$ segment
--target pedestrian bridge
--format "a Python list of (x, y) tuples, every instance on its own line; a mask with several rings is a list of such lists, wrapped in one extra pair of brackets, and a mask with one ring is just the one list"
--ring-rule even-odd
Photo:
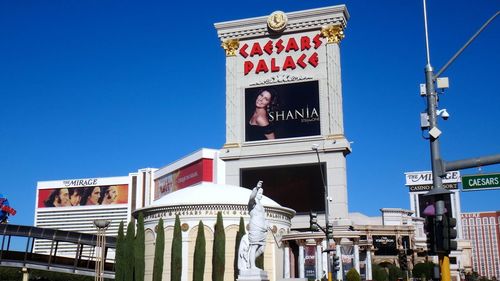
[[(36, 269), (91, 276), (95, 276), (97, 255), (102, 252), (100, 247), (97, 246), (98, 242), (98, 235), (29, 226), (6, 224), (0, 224), (0, 236), (1, 240), (0, 259), (0, 266), (4, 266), (17, 267), (25, 269)], [(116, 249), (116, 238), (112, 237), (105, 237), (105, 252), (103, 264), (104, 266), (103, 277), (114, 279), (114, 260), (107, 258), (109, 249)], [(46, 253), (36, 253), (33, 251), (35, 242), (37, 239), (50, 243), (50, 250)], [(74, 247), (74, 255), (68, 255), (66, 251), (65, 255), (58, 254), (58, 246), (64, 244), (66, 249), (71, 245)]]

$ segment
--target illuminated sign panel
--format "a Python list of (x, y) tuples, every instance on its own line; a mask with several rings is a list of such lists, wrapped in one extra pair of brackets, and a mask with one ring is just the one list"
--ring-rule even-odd
[(245, 141), (252, 141), (309, 136), (320, 135), (320, 120), (319, 97), (319, 90), (317, 81), (304, 82), (262, 87), (248, 88), (245, 91), (245, 111), (246, 115), (245, 136)]
[(155, 179), (154, 200), (157, 200), (165, 195), (177, 190), (199, 183), (203, 181), (211, 182), (213, 179), (213, 159), (202, 159), (177, 170)]
[(324, 211), (325, 202), (323, 197), (324, 189), (318, 164), (310, 164), (287, 166), (265, 167), (242, 169), (240, 173), (241, 177), (241, 186), (248, 188), (253, 188), (259, 180), (263, 180), (264, 195), (271, 198), (282, 206), (293, 209), (298, 213), (306, 213), (310, 211)]
[(63, 207), (97, 206), (101, 205), (124, 204), (128, 203), (128, 184), (119, 184), (117, 185), (105, 185), (76, 187), (63, 187), (43, 189), (38, 189), (38, 200), (37, 204), (38, 208)]

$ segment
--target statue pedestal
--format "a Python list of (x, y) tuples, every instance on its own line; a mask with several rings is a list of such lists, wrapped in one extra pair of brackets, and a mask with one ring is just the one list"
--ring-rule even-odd
[(240, 274), (238, 276), (237, 281), (269, 281), (269, 278), (267, 272), (263, 270), (258, 269), (252, 270), (253, 269), (249, 269), (245, 270), (240, 270)]

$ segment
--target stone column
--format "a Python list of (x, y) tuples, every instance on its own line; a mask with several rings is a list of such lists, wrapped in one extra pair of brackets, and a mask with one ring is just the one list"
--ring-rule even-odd
[(230, 148), (239, 147), (240, 133), (240, 129), (238, 125), (241, 107), (239, 103), (241, 98), (237, 91), (237, 59), (236, 54), (239, 47), (239, 41), (236, 39), (229, 39), (224, 41), (221, 46), (224, 48), (226, 55), (226, 143), (224, 144), (224, 148)]
[(283, 275), (284, 278), (290, 278), (290, 250), (288, 242), (283, 242), (284, 249), (283, 252), (284, 256)]
[[(326, 94), (326, 103), (321, 104), (329, 108), (321, 112), (321, 120), (327, 120), (327, 122), (322, 122), (322, 132), (326, 132), (328, 140), (345, 140), (343, 119), (342, 100), (341, 70), (340, 59), (340, 41), (344, 38), (343, 25), (327, 25), (321, 28), (321, 35), (327, 39), (326, 51), (327, 77), (326, 89), (321, 92)], [(336, 221), (341, 225), (351, 225), (348, 216), (347, 183), (345, 153), (339, 153), (331, 156), (333, 161), (328, 163), (328, 170), (327, 174), (328, 178), (328, 192), (331, 199), (329, 202), (329, 211), (328, 215), (330, 219)], [(346, 141), (345, 151), (349, 151), (348, 142)], [(335, 162), (335, 167), (330, 164)], [(321, 97), (325, 102), (325, 97)]]
[(304, 262), (305, 264), (304, 249), (305, 241), (303, 240), (298, 240), (297, 242), (299, 246), (299, 255), (298, 259), (299, 267), (299, 278), (305, 278), (305, 273)]
[(360, 269), (359, 252), (359, 239), (355, 239), (353, 240), (354, 252), (354, 267), (358, 273), (360, 273)]
[(366, 271), (366, 280), (372, 280), (372, 256), (371, 258), (372, 248), (370, 244), (366, 249), (366, 259), (365, 263)]
[(315, 266), (316, 270), (316, 279), (321, 279), (323, 271), (323, 268), (322, 263), (323, 265), (322, 258), (322, 247), (321, 242), (322, 244), (323, 239), (315, 239), (316, 245), (316, 262)]

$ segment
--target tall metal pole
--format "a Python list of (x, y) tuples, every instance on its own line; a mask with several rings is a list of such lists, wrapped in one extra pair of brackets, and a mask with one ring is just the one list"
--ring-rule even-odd
[[(435, 197), (435, 209), (436, 221), (441, 222), (445, 212), (443, 196), (444, 194), (451, 193), (442, 187), (442, 177), (445, 174), (440, 154), (439, 137), (441, 133), (437, 125), (437, 94), (434, 87), (434, 75), (432, 66), (430, 60), (430, 52), (428, 34), (428, 30), (426, 4), (426, 0), (423, 0), (425, 39), (426, 47), (427, 63), (425, 67), (425, 78), (427, 105), (427, 112), (429, 120), (430, 149), (431, 153), (431, 162), (433, 181), (433, 189), (425, 195)], [(447, 254), (439, 254), (439, 263), (442, 281), (451, 281), (451, 277), (449, 265), (449, 258)]]
[[(435, 222), (439, 224), (442, 222), (445, 211), (444, 195), (452, 193), (442, 187), (442, 178), (446, 172), (455, 169), (461, 169), (479, 166), (481, 162), (487, 165), (500, 163), (500, 155), (493, 155), (472, 159), (468, 159), (450, 162), (446, 162), (441, 159), (439, 141), (438, 139), (441, 133), (437, 126), (437, 111), (438, 103), (437, 94), (434, 87), (435, 81), (449, 66), (498, 15), (500, 12), (498, 11), (489, 19), (445, 65), (435, 76), (430, 61), (430, 50), (429, 45), (428, 30), (426, 0), (423, 0), (424, 23), (426, 52), (427, 63), (425, 67), (425, 80), (427, 104), (427, 112), (429, 124), (429, 135), (431, 155), (431, 162), (433, 181), (433, 189), (424, 195), (434, 198), (435, 204)], [(439, 265), (441, 273), (441, 281), (451, 281), (450, 264), (448, 253), (439, 253)]]
[[(331, 245), (330, 240), (328, 233), (329, 217), (329, 207), (328, 200), (329, 196), (328, 192), (328, 188), (325, 181), (324, 176), (324, 175), (319, 155), (318, 146), (313, 144), (312, 148), (316, 153), (318, 162), (318, 166), (320, 170), (320, 173), (324, 189), (325, 201), (325, 222), (327, 231), (326, 236), (327, 248), (329, 249)], [(333, 281), (333, 258), (330, 251), (328, 251), (327, 254), (328, 259), (327, 268), (327, 276), (329, 281)]]

